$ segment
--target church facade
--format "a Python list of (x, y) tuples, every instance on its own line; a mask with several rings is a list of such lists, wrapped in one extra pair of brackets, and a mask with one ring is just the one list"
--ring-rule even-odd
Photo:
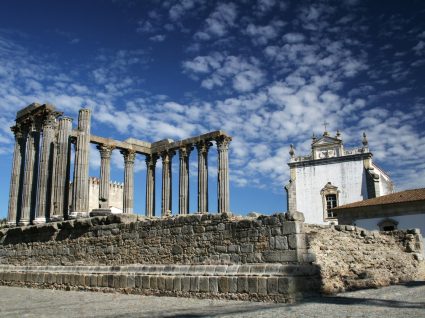
[(311, 152), (308, 156), (296, 156), (294, 146), (290, 146), (290, 160), (288, 164), (290, 169), (290, 181), (285, 187), (287, 192), (288, 212), (297, 211), (304, 213), (306, 223), (321, 224), (337, 223), (337, 214), (331, 209), (338, 206), (387, 194), (394, 191), (393, 183), (387, 173), (376, 165), (372, 159), (373, 155), (369, 150), (366, 134), (363, 134), (362, 146), (355, 149), (345, 150), (339, 131), (333, 138), (326, 130), (320, 138), (312, 137)]

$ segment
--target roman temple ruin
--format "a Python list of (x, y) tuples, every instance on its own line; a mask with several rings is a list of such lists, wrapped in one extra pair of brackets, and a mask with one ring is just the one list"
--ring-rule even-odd
[[(208, 154), (214, 140), (218, 150), (218, 179), (217, 192), (219, 213), (229, 212), (229, 171), (228, 150), (231, 137), (222, 131), (216, 131), (178, 141), (167, 139), (150, 143), (132, 138), (122, 141), (105, 138), (91, 134), (91, 111), (87, 109), (80, 109), (78, 119), (78, 128), (72, 129), (72, 118), (65, 116), (51, 105), (34, 103), (17, 112), (16, 124), (11, 128), (15, 136), (15, 141), (10, 188), (8, 214), (8, 224), (12, 226), (17, 225), (40, 224), (51, 221), (89, 216), (89, 153), (90, 143), (96, 144), (101, 158), (99, 192), (99, 207), (92, 214), (100, 215), (109, 213), (110, 163), (112, 151), (119, 151), (124, 157), (123, 213), (133, 214), (134, 196), (134, 169), (135, 157), (139, 154), (145, 156), (147, 170), (146, 181), (146, 201), (145, 212), (148, 217), (155, 216), (155, 170), (157, 161), (162, 159), (161, 217), (172, 212), (172, 159), (178, 152), (179, 160), (179, 195), (178, 214), (189, 214), (189, 156), (195, 147), (198, 155), (198, 212), (208, 212)], [(70, 190), (71, 156), (72, 152), (71, 145), (74, 145), (74, 167), (72, 185)]]

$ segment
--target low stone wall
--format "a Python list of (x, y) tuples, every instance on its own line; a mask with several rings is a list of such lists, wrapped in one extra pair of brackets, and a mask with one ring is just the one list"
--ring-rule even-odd
[(351, 289), (382, 286), (419, 278), (422, 267), (421, 263), (422, 237), (417, 230), (384, 233), (370, 232), (351, 226), (324, 226), (304, 225), (301, 213), (291, 215), (281, 214), (271, 216), (245, 217), (233, 217), (228, 214), (199, 214), (158, 219), (152, 218), (138, 218), (133, 215), (115, 215), (0, 230), (0, 284), (7, 285), (100, 291), (116, 291), (149, 295), (171, 295), (175, 296), (289, 302), (320, 293), (334, 293)]
[(92, 265), (164, 264), (227, 264), (303, 262), (309, 259), (302, 222), (286, 220), (284, 214), (254, 218), (236, 218), (226, 214), (195, 214), (164, 219), (138, 219), (132, 215), (116, 215), (59, 222), (36, 226), (18, 227), (0, 231), (0, 264), (25, 265), (73, 265), (77, 264)]
[(317, 266), (308, 265), (260, 264), (262, 265), (145, 265), (111, 266), (16, 266), (0, 265), (0, 283), (4, 285), (75, 290), (104, 291), (115, 291), (148, 295), (160, 295), (207, 298), (222, 298), (244, 300), (291, 302), (306, 296), (317, 294), (319, 283)]
[(159, 219), (138, 218), (132, 215), (116, 215), (67, 221), (34, 226), (12, 228), (0, 231), (0, 283), (44, 287), (102, 290), (116, 289), (120, 291), (136, 293), (260, 300), (289, 302), (319, 292), (318, 268), (310, 263), (314, 256), (307, 250), (303, 222), (291, 218), (283, 214), (253, 218), (232, 217), (228, 214), (195, 214)]
[(374, 288), (402, 282), (420, 279), (425, 279), (422, 249), (422, 237), (417, 229), (402, 231), (385, 232), (369, 231), (354, 226), (344, 225), (329, 226), (309, 225), (304, 227), (308, 236), (308, 246), (316, 255), (315, 264), (320, 267), (322, 293), (334, 293), (363, 288)]

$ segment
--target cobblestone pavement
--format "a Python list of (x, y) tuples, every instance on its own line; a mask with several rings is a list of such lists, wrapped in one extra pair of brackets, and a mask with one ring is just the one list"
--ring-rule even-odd
[(312, 299), (293, 305), (215, 300), (207, 300), (165, 297), (96, 293), (90, 292), (64, 291), (0, 286), (0, 317), (190, 317), (194, 318), (200, 317), (319, 317), (425, 317), (425, 281), (390, 287), (380, 289), (356, 291), (335, 296)]

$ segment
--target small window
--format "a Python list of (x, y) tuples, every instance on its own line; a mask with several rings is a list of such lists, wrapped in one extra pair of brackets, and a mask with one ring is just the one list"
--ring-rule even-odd
[(322, 189), (320, 192), (322, 198), (323, 216), (323, 220), (326, 221), (335, 221), (337, 217), (336, 212), (331, 210), (334, 208), (338, 206), (339, 204), (339, 192), (338, 187), (331, 184), (331, 182), (327, 182), (327, 183)]
[(333, 208), (337, 206), (337, 198), (336, 194), (329, 194), (327, 195), (326, 196), (327, 217), (330, 218), (336, 218), (336, 213), (331, 210)]
[(392, 231), (397, 230), (398, 224), (398, 222), (392, 219), (385, 219), (383, 220), (377, 224), (381, 232), (382, 231)]

